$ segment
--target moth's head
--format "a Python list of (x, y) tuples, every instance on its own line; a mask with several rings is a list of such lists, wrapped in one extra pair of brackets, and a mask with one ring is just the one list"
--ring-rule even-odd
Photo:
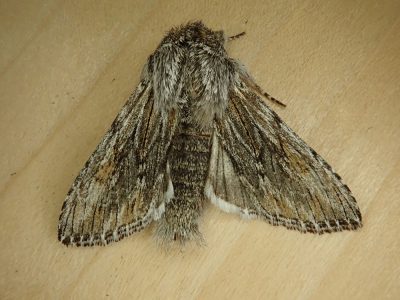
[(162, 43), (169, 42), (174, 42), (179, 44), (184, 47), (192, 47), (194, 44), (207, 46), (213, 50), (219, 50), (223, 49), (226, 39), (223, 30), (214, 31), (205, 26), (200, 20), (195, 22), (191, 22), (185, 25), (172, 29), (164, 39)]

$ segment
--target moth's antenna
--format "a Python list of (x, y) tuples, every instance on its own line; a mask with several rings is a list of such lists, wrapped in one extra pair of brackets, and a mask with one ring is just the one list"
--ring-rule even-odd
[(241, 33), (228, 37), (228, 40), (231, 41), (239, 38), (244, 35), (245, 35), (245, 32), (241, 32)]

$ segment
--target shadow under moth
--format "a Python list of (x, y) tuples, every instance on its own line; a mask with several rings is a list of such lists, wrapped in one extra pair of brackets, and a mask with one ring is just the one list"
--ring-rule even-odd
[(356, 229), (362, 226), (361, 213), (349, 189), (321, 156), (296, 135), (260, 97), (280, 103), (263, 91), (238, 61), (228, 56), (223, 44), (237, 36), (227, 38), (222, 31), (212, 31), (200, 22), (193, 22), (169, 31), (144, 66), (139, 84), (75, 180), (66, 197), (59, 220), (58, 238), (63, 244), (81, 246), (105, 245), (141, 230), (156, 220), (156, 235), (164, 242), (194, 240), (203, 240), (197, 224), (206, 200), (210, 201), (225, 212), (236, 213), (247, 218), (261, 218), (274, 225), (281, 225), (304, 232), (321, 233)]

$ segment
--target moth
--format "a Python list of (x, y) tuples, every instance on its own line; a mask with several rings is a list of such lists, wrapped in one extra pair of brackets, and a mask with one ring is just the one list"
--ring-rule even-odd
[(321, 233), (356, 229), (362, 226), (362, 217), (356, 202), (349, 189), (321, 156), (296, 135), (260, 97), (280, 102), (263, 91), (238, 61), (229, 57), (224, 47), (228, 40), (223, 31), (213, 31), (200, 22), (192, 22), (185, 25), (171, 29), (148, 59), (143, 69), (140, 82), (75, 180), (63, 204), (58, 227), (58, 238), (63, 244), (81, 246), (104, 245), (119, 240), (156, 222), (156, 235), (164, 241), (202, 240), (198, 221), (206, 202), (210, 201), (225, 212), (238, 214), (247, 218), (261, 218), (273, 225), (281, 225), (304, 232)]

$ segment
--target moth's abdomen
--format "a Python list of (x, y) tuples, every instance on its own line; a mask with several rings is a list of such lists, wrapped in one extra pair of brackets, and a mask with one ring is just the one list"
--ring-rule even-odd
[(183, 124), (173, 140), (170, 151), (169, 159), (171, 180), (174, 188), (174, 196), (166, 206), (164, 217), (160, 222), (158, 232), (164, 240), (172, 240), (177, 239), (186, 240), (200, 237), (197, 224), (197, 219), (200, 215), (204, 200), (204, 188), (208, 170), (208, 166), (210, 155), (210, 132), (199, 131), (194, 130), (187, 124)]
[(178, 134), (174, 141), (171, 151), (171, 176), (176, 197), (199, 197), (203, 192), (205, 179), (207, 175), (208, 165), (210, 153), (210, 148), (209, 144), (210, 140), (210, 135), (208, 134), (192, 132), (184, 132)]

